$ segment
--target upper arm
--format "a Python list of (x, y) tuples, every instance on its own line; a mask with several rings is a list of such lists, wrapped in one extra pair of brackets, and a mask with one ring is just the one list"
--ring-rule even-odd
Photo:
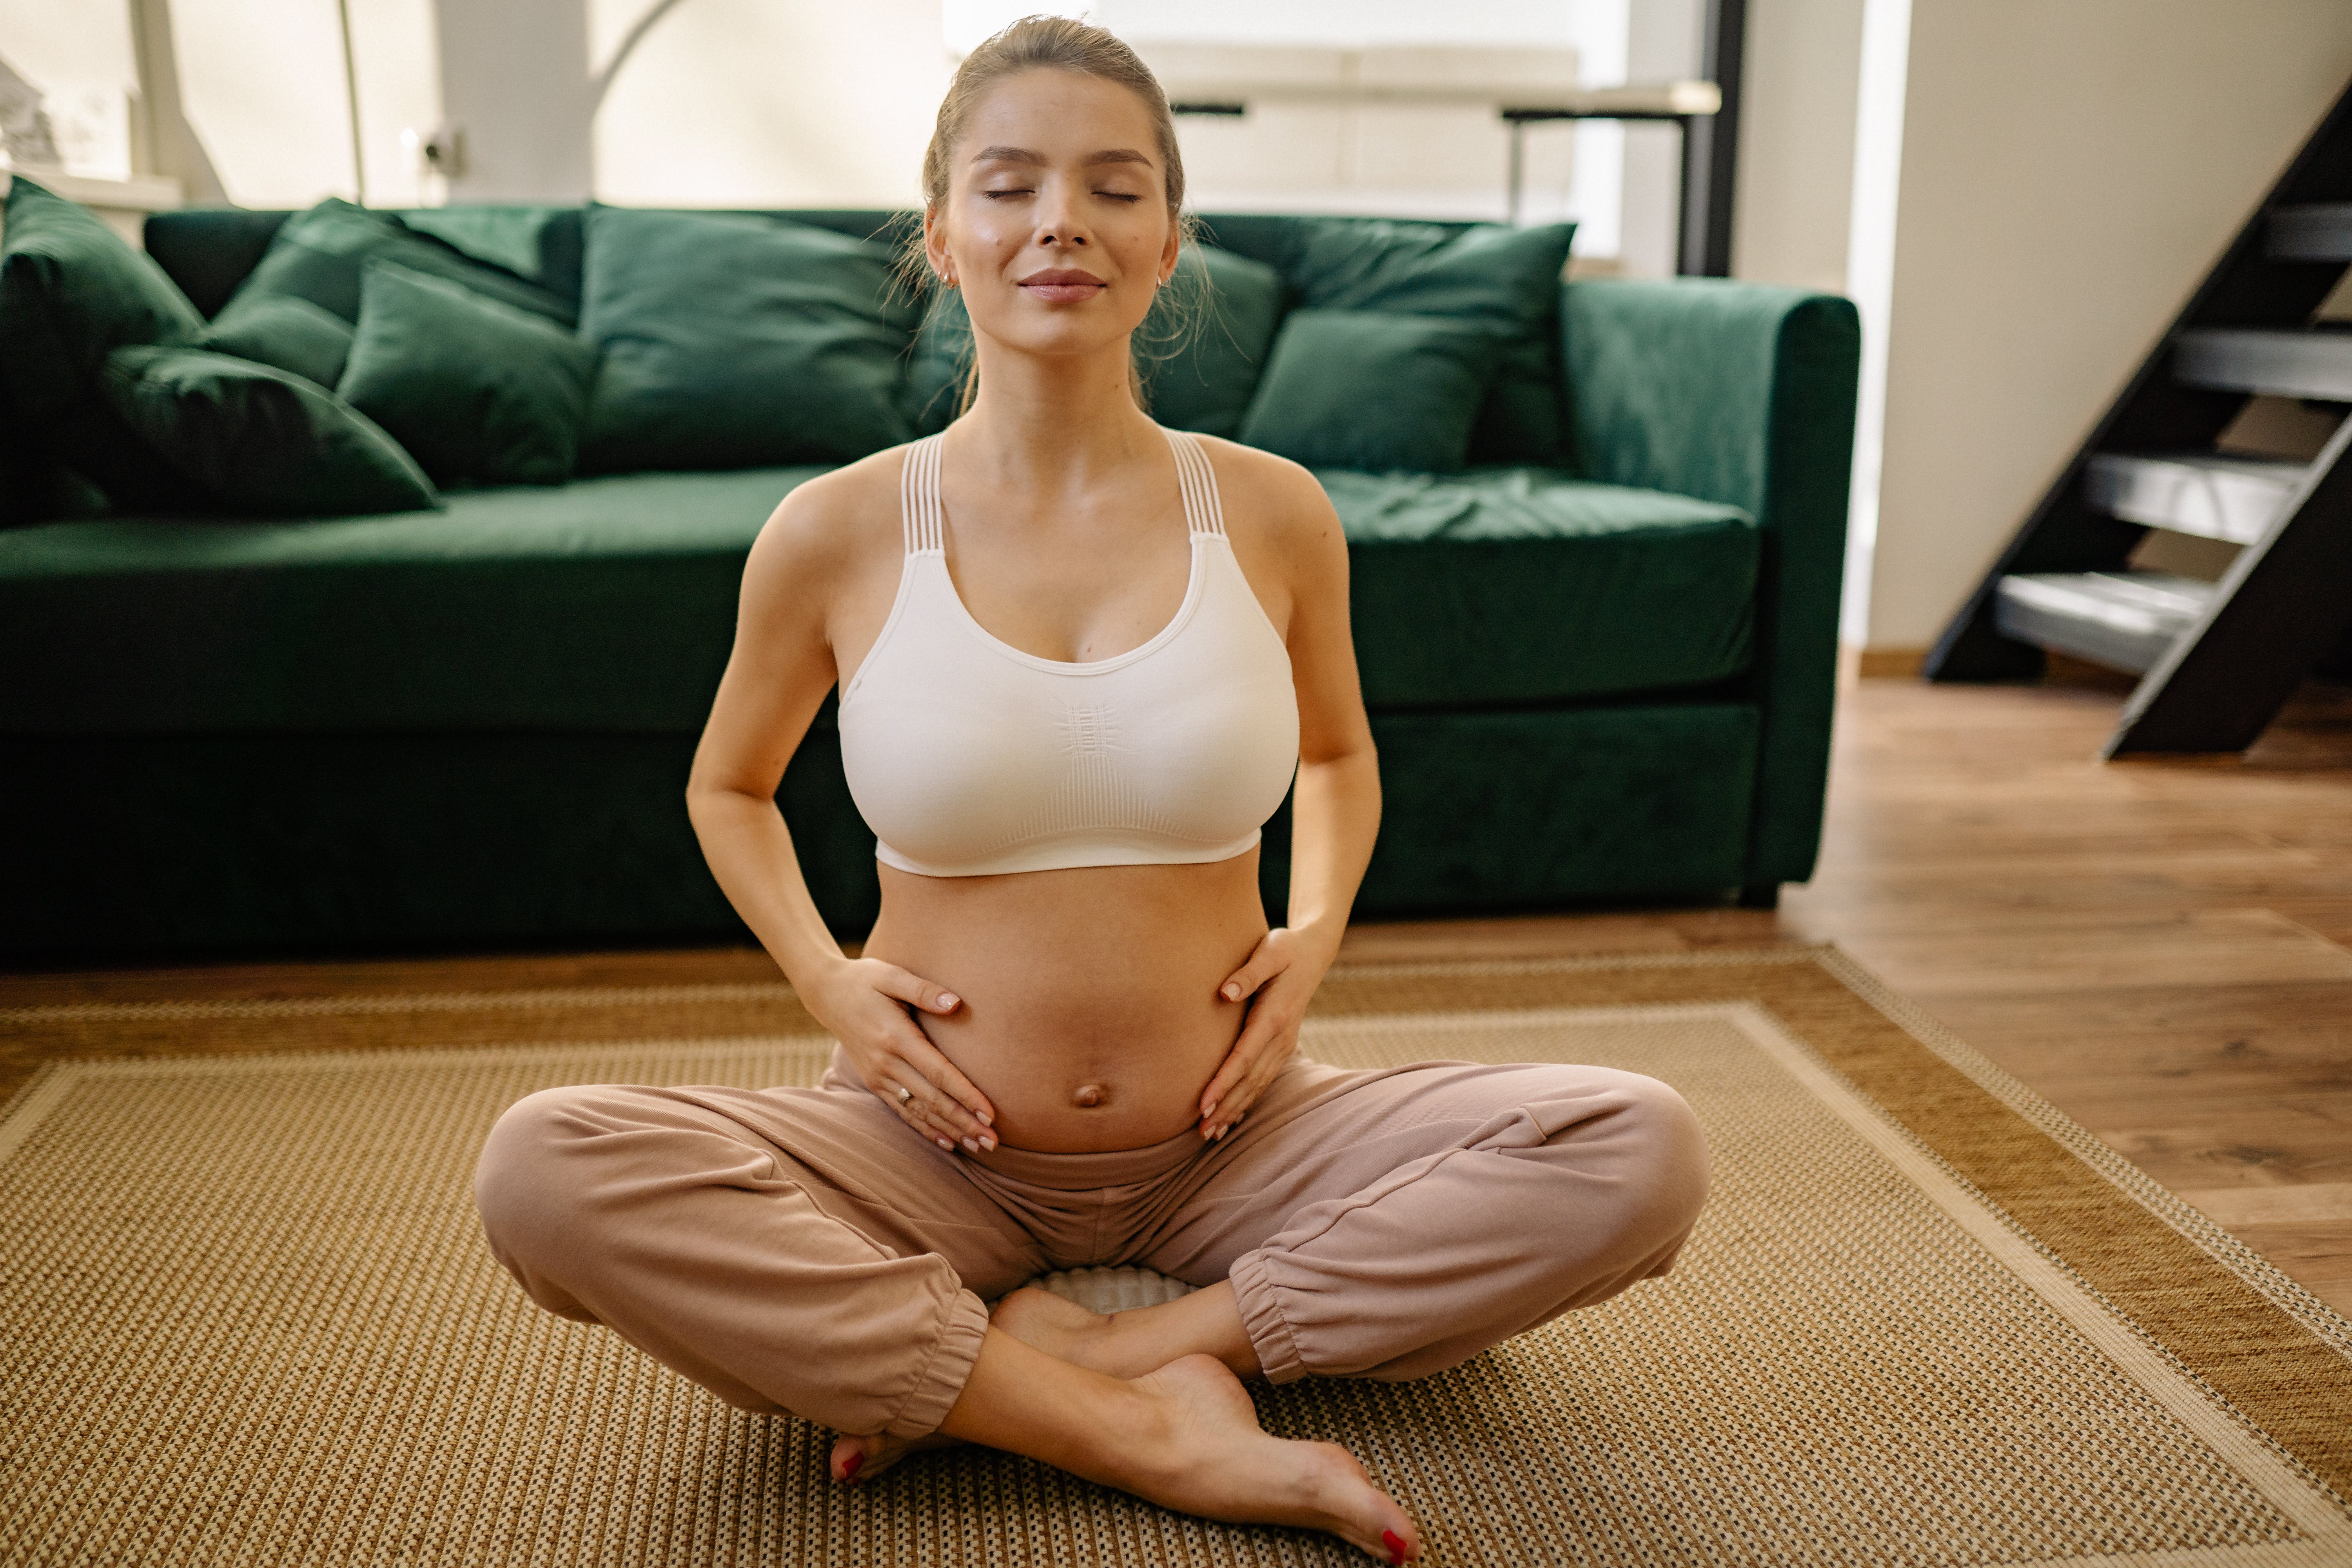
[(845, 575), (846, 498), (825, 477), (804, 484), (785, 496), (757, 536), (745, 561), (733, 646), (694, 758), (688, 791), (730, 790), (772, 798), (805, 731), (836, 679), (827, 617)]

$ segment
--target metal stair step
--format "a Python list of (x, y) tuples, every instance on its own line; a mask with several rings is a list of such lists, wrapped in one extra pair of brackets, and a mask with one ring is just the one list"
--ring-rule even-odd
[(2243, 544), (2261, 539), (2292, 499), (2308, 471), (2303, 463), (2209, 453), (2096, 455), (2090, 459), (2084, 479), (2085, 498), (2092, 506), (2118, 519), (2169, 531)]
[(2191, 384), (2231, 391), (2336, 401), (2352, 401), (2352, 332), (2219, 329), (2184, 331), (2175, 338), (2173, 369), (2176, 380)]
[(2164, 656), (2175, 640), (2201, 616), (2216, 590), (2213, 584), (2168, 574), (2131, 572), (2011, 574), (2000, 579), (1995, 610), (1998, 626), (2005, 636), (2127, 671), (2144, 672)]
[(2352, 203), (2326, 203), (2282, 206), (2269, 214), (2266, 250), (2270, 258), (2282, 260), (2352, 261)]

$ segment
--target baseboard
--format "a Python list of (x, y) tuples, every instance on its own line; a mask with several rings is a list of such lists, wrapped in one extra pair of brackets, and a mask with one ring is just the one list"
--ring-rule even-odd
[(1861, 647), (1841, 645), (1839, 675), (1842, 685), (1859, 679), (1906, 679), (1918, 678), (1929, 650), (1926, 647)]

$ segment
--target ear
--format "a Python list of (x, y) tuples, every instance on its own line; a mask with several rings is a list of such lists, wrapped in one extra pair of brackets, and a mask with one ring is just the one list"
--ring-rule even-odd
[(937, 208), (926, 205), (922, 219), (924, 252), (933, 276), (951, 287), (955, 285), (952, 259), (947, 248), (945, 226), (940, 219)]
[(1171, 220), (1170, 234), (1164, 246), (1159, 267), (1159, 283), (1163, 286), (1171, 280), (1177, 266), (1181, 246), (1181, 231), (1180, 226)]

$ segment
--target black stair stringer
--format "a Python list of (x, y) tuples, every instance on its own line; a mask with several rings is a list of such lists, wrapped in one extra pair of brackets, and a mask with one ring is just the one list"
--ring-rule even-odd
[(2045, 668), (2042, 649), (2002, 636), (1995, 622), (1999, 581), (2007, 574), (2120, 570), (2147, 529), (2096, 512), (2085, 499), (2084, 473), (2095, 453), (2207, 449), (2245, 405), (2249, 394), (2186, 385), (2171, 377), (2172, 342), (2178, 332), (2195, 328), (2303, 328), (2345, 271), (2342, 262), (2273, 258), (2266, 240), (2267, 216), (2275, 205), (2352, 201), (2352, 89), (2347, 89), (2330, 110), (2049, 489), (1945, 631), (1923, 665), (1924, 677), (1943, 682), (2031, 679)]
[(2257, 739), (2305, 679), (2352, 629), (2352, 419), (2346, 419), (2311, 468), (2312, 479), (2299, 490), (2285, 524), (2242, 552), (2217, 589), (2209, 610), (2148, 672), (2128, 701), (2104, 754), (2242, 751)]

